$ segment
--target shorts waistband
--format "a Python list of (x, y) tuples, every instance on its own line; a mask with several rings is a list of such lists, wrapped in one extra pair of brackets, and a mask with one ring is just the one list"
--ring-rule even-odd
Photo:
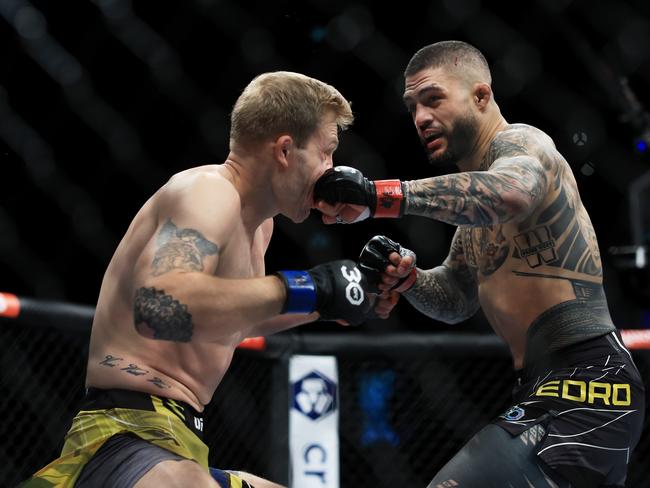
[(91, 387), (86, 389), (86, 394), (81, 403), (79, 410), (88, 411), (120, 408), (149, 411), (167, 414), (171, 413), (180, 419), (199, 439), (203, 440), (204, 422), (203, 415), (186, 403), (181, 401), (134, 390), (114, 389), (103, 389)]
[(619, 330), (615, 330), (608, 333), (587, 339), (547, 354), (533, 362), (525, 363), (523, 368), (516, 373), (521, 383), (525, 382), (541, 374), (545, 374), (550, 370), (556, 370), (562, 368), (572, 367), (582, 362), (588, 362), (598, 358), (604, 358), (610, 355), (616, 355), (623, 362), (633, 362), (630, 351), (624, 346)]
[(564, 349), (570, 346), (595, 338), (603, 336), (616, 330), (608, 313), (592, 305), (579, 300), (572, 300), (557, 304), (544, 312), (531, 324), (527, 332), (526, 350), (524, 362), (525, 366), (534, 364), (541, 360), (547, 362), (548, 355)]

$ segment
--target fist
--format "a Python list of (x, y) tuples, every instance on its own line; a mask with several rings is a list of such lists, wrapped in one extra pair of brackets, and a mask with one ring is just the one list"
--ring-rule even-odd
[(352, 325), (361, 323), (368, 315), (374, 304), (375, 297), (369, 293), (367, 280), (357, 265), (352, 260), (338, 260), (316, 266), (307, 271), (314, 281), (316, 292), (316, 306), (314, 310), (318, 311), (322, 320), (342, 320)]
[(369, 291), (378, 292), (395, 289), (400, 292), (406, 291), (414, 283), (416, 276), (416, 257), (414, 253), (392, 240), (384, 236), (374, 236), (364, 247), (359, 258), (359, 267), (368, 279)]
[(337, 166), (326, 171), (317, 181), (314, 188), (314, 200), (322, 200), (331, 205), (341, 203), (361, 205), (374, 209), (376, 200), (376, 196), (373, 198), (375, 192), (373, 184), (358, 170), (354, 168), (346, 166)]
[(385, 291), (381, 294), (377, 296), (374, 307), (373, 312), (376, 317), (383, 319), (387, 319), (392, 310), (398, 302), (400, 295), (401, 294), (394, 290), (388, 290), (390, 291)]
[(346, 223), (357, 222), (369, 217), (398, 218), (402, 216), (404, 211), (404, 191), (402, 182), (398, 180), (380, 180), (370, 181), (357, 169), (345, 166), (338, 166), (325, 172), (317, 181), (314, 188), (314, 198), (318, 208), (323, 214), (323, 222), (328, 223)]

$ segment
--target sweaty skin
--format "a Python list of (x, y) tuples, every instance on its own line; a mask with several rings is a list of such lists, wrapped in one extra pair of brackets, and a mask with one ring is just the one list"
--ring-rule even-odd
[(596, 237), (589, 217), (582, 203), (569, 165), (556, 149), (551, 139), (538, 129), (522, 124), (506, 125), (491, 142), (478, 170), (415, 181), (406, 182), (406, 214), (426, 216), (458, 226), (447, 258), (441, 266), (420, 272), (416, 284), (404, 295), (414, 306), (427, 315), (449, 323), (459, 322), (473, 315), (480, 305), (493, 329), (510, 347), (516, 368), (522, 367), (528, 327), (542, 312), (559, 303), (575, 299), (591, 303), (605, 321), (611, 321), (602, 286), (602, 267)]
[[(509, 346), (517, 370), (523, 366), (528, 328), (543, 312), (560, 303), (575, 300), (586, 303), (594, 323), (607, 326), (611, 321), (602, 284), (602, 266), (594, 229), (583, 205), (570, 167), (547, 135), (532, 126), (507, 123), (496, 104), (489, 83), (470, 79), (441, 67), (424, 69), (405, 78), (404, 100), (431, 164), (455, 163), (462, 172), (403, 183), (405, 213), (443, 221), (458, 227), (443, 265), (427, 270), (418, 269), (417, 281), (403, 296), (423, 314), (447, 323), (458, 323), (470, 317), (481, 307), (494, 330)], [(325, 223), (354, 222), (366, 207), (339, 202), (334, 206), (320, 200), (317, 204)], [(382, 289), (388, 289), (411, 271), (415, 260), (392, 253)], [(554, 327), (572, 329), (569, 315), (554, 317)]]
[(206, 165), (179, 173), (149, 199), (136, 216), (118, 247), (104, 276), (92, 329), (86, 386), (137, 390), (184, 401), (199, 411), (208, 403), (228, 368), (237, 345), (248, 336), (266, 335), (318, 319), (318, 313), (279, 315), (285, 298), (285, 288), (279, 278), (265, 275), (264, 257), (273, 231), (273, 216), (280, 212), (297, 222), (306, 219), (313, 205), (313, 184), (332, 164), (332, 156), (338, 144), (336, 120), (332, 114), (325, 116), (320, 127), (303, 148), (290, 146), (291, 169), (274, 177), (262, 163), (249, 179), (231, 160), (222, 165)]
[[(200, 411), (210, 398), (229, 366), (234, 349), (251, 331), (245, 329), (232, 331), (208, 341), (192, 340), (195, 332), (192, 318), (187, 306), (163, 289), (137, 286), (146, 280), (147, 275), (160, 276), (182, 272), (198, 274), (210, 270), (214, 276), (226, 278), (250, 278), (264, 275), (264, 256), (273, 228), (272, 219), (267, 220), (253, 232), (249, 232), (235, 215), (237, 208), (223, 209), (233, 221), (227, 239), (217, 244), (196, 228), (185, 227), (181, 219), (161, 218), (167, 200), (174, 200), (174, 193), (200, 188), (204, 191), (217, 190), (229, 193), (236, 200), (236, 192), (223, 173), (228, 170), (216, 166), (195, 168), (179, 174), (149, 200), (138, 213), (114, 255), (103, 280), (91, 336), (87, 380), (87, 387), (134, 389), (186, 401)], [(134, 327), (134, 316), (137, 312), (153, 321), (160, 316), (157, 341), (154, 330), (142, 321)], [(165, 329), (164, 315), (178, 318)], [(175, 309), (185, 309), (185, 315), (176, 313)], [(143, 305), (135, 307), (138, 299)]]

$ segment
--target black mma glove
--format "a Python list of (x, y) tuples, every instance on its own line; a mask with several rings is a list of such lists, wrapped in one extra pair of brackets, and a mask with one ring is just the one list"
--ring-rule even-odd
[(403, 257), (410, 255), (414, 256), (413, 267), (408, 275), (400, 279), (391, 289), (402, 293), (409, 289), (415, 282), (417, 275), (417, 271), (415, 265), (415, 254), (411, 251), (403, 247), (399, 244), (384, 236), (378, 235), (370, 239), (364, 247), (359, 257), (359, 267), (368, 280), (369, 285), (368, 290), (374, 293), (382, 292), (377, 286), (382, 282), (381, 277), (385, 271), (387, 266), (393, 264), (389, 259), (391, 252), (396, 252)]
[[(323, 200), (331, 205), (338, 203), (356, 204), (368, 207), (371, 218), (388, 217), (397, 218), (402, 216), (404, 211), (404, 204), (402, 183), (398, 180), (381, 180), (371, 181), (364, 177), (360, 171), (354, 168), (345, 166), (337, 166), (326, 171), (317, 181), (314, 188), (314, 200)], [(357, 220), (361, 220), (369, 215), (365, 215)]]
[(365, 319), (373, 304), (367, 290), (368, 286), (366, 278), (354, 262), (350, 260), (339, 260), (322, 264), (305, 271), (281, 271), (276, 274), (284, 281), (287, 291), (287, 296), (282, 313), (307, 313), (318, 311), (322, 320), (344, 320), (351, 324), (359, 324)]

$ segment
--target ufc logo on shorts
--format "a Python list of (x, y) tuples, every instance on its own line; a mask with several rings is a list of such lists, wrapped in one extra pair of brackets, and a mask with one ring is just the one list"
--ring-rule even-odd
[(358, 306), (364, 301), (364, 292), (359, 283), (360, 283), (362, 276), (360, 271), (358, 268), (354, 268), (349, 272), (346, 266), (342, 266), (341, 269), (342, 276), (350, 282), (346, 287), (346, 299), (353, 305)]

